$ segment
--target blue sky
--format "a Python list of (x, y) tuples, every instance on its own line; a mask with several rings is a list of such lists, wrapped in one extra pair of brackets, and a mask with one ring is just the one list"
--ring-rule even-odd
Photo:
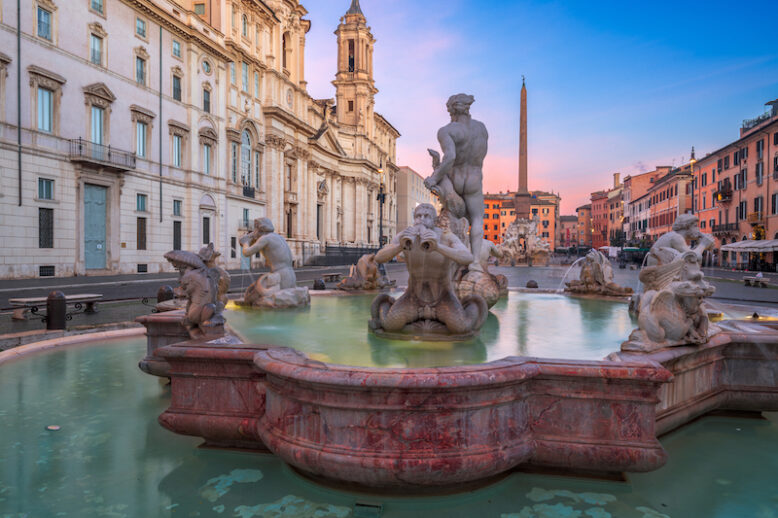
[[(778, 0), (731, 2), (494, 1), (458, 0), (361, 0), (361, 7), (377, 41), (375, 49), (376, 109), (403, 134), (398, 141), (398, 165), (409, 165), (425, 177), (431, 169), (426, 147), (437, 147), (435, 131), (449, 120), (444, 104), (450, 94), (464, 92), (476, 96), (470, 114), (485, 123), (490, 133), (489, 153), (484, 168), (485, 191), (514, 190), (517, 183), (519, 98), (522, 74), (526, 76), (529, 97), (528, 118), (529, 188), (560, 192), (563, 215), (588, 202), (588, 192), (610, 186), (613, 173), (631, 174), (688, 160), (691, 146), (696, 148), (698, 158), (736, 139), (741, 121), (762, 114), (765, 102), (778, 98)], [(306, 44), (306, 77), (310, 94), (317, 98), (333, 97), (336, 41), (333, 33), (351, 0), (304, 0), (312, 25)]]

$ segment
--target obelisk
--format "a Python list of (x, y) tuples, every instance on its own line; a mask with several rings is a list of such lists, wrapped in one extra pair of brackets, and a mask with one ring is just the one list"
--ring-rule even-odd
[(516, 218), (528, 219), (530, 212), (530, 202), (531, 196), (528, 190), (527, 181), (527, 92), (524, 80), (524, 76), (522, 76), (522, 85), (520, 97), (520, 131), (519, 154), (519, 168), (518, 189), (514, 199), (514, 203), (516, 214)]

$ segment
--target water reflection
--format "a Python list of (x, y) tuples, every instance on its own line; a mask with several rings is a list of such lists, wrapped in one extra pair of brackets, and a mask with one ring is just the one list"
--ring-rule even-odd
[(470, 341), (455, 343), (427, 343), (378, 339), (366, 329), (373, 295), (313, 297), (310, 308), (277, 311), (240, 309), (226, 311), (227, 322), (250, 342), (295, 347), (319, 361), (348, 365), (392, 367), (426, 367), (480, 363), (511, 356), (559, 357), (573, 359), (601, 359), (617, 349), (633, 328), (626, 305), (618, 302), (569, 297), (556, 294), (512, 293), (493, 307), (478, 337)]

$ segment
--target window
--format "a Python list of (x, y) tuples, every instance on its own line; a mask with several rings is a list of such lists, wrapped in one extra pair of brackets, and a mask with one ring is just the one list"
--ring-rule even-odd
[(183, 155), (183, 138), (179, 135), (173, 135), (172, 160), (174, 167), (182, 167)]
[(147, 157), (147, 147), (146, 143), (147, 137), (148, 126), (146, 123), (138, 121), (136, 124), (136, 155), (143, 158)]
[(172, 52), (173, 56), (180, 58), (181, 58), (181, 44), (178, 40), (173, 40), (172, 45)]
[(285, 164), (285, 190), (287, 191), (291, 191), (292, 189), (292, 165), (290, 164)]
[(244, 130), (241, 137), (241, 181), (242, 185), (249, 187), (251, 186), (251, 176), (252, 168), (251, 170), (252, 142), (248, 130)]
[(141, 212), (147, 212), (147, 194), (136, 193), (136, 211)]
[(136, 34), (141, 37), (145, 39), (147, 35), (146, 32), (146, 22), (140, 18), (136, 18)]
[(50, 41), (52, 40), (52, 13), (49, 11), (39, 6), (37, 10), (37, 35), (40, 37)]
[(203, 61), (202, 65), (202, 69), (205, 74), (210, 75), (211, 71), (211, 64), (207, 61)]
[(182, 200), (173, 200), (173, 216), (181, 216), (182, 214)]
[(755, 171), (755, 177), (757, 185), (762, 185), (763, 181), (764, 165), (764, 163), (760, 161), (756, 164)]
[(242, 36), (248, 38), (248, 19), (245, 13), (242, 17)]
[(38, 125), (37, 123), (38, 130), (49, 133), (53, 133), (53, 92), (45, 88), (39, 87), (37, 90), (38, 94), (37, 98)]
[(136, 247), (137, 250), (146, 250), (146, 245), (147, 241), (146, 236), (146, 217), (137, 217), (136, 220), (136, 234), (137, 238)]
[(236, 83), (236, 79), (235, 64), (234, 62), (230, 62), (229, 66), (230, 70), (230, 80), (231, 84), (235, 85)]
[(242, 211), (242, 223), (244, 227), (248, 227), (249, 226), (250, 218), (250, 213), (248, 208), (243, 208)]
[(201, 243), (206, 244), (210, 243), (210, 217), (204, 216), (202, 219), (202, 235), (203, 241)]
[(775, 215), (778, 214), (778, 193), (773, 193), (771, 197), (771, 214)]
[(261, 176), (261, 155), (259, 151), (255, 151), (254, 155), (255, 159), (254, 163), (255, 173), (255, 186), (259, 191), (261, 183), (260, 184)]
[(205, 15), (205, 4), (203, 3), (195, 3), (194, 6), (194, 10), (195, 14), (200, 15)]
[(754, 198), (754, 212), (758, 213), (761, 215), (763, 211), (764, 207), (762, 206), (764, 205), (762, 196), (761, 196)]
[(207, 89), (203, 89), (203, 109), (206, 113), (210, 113), (211, 111), (210, 91)]
[(730, 165), (730, 159), (729, 155), (728, 155), (724, 157), (724, 169), (729, 169)]
[(177, 76), (178, 75), (173, 75), (172, 82), (172, 94), (174, 99), (181, 102), (181, 77)]
[(203, 173), (207, 175), (211, 175), (211, 163), (212, 149), (211, 144), (203, 144)]
[(349, 112), (353, 112), (354, 110), (354, 102), (353, 100), (349, 100), (348, 103), (348, 110)]
[(746, 219), (747, 207), (747, 201), (743, 201), (739, 203), (739, 204), (736, 208), (736, 220), (742, 220)]
[(143, 58), (136, 56), (135, 79), (138, 84), (145, 85), (146, 75), (146, 62)]
[(103, 0), (90, 0), (90, 3), (91, 9), (101, 14), (103, 14)]
[(38, 199), (45, 200), (53, 200), (53, 187), (54, 181), (49, 179), (38, 178)]
[(39, 216), (39, 248), (53, 248), (53, 220), (54, 222), (53, 214), (54, 210), (49, 208), (38, 208)]
[(249, 67), (247, 63), (244, 62), (240, 65), (242, 65), (242, 87), (243, 91), (248, 92), (249, 90)]
[(181, 240), (182, 232), (182, 221), (173, 221), (173, 250), (181, 250), (182, 246), (181, 244), (182, 238)]
[(773, 145), (778, 146), (778, 132), (775, 132), (773, 136)]
[(258, 98), (259, 98), (260, 92), (260, 83), (259, 78), (260, 80), (259, 72), (254, 71), (254, 96)]
[(764, 150), (764, 139), (762, 139), (758, 141), (757, 140), (756, 145), (757, 159), (760, 160), (764, 159), (763, 158)]
[(93, 105), (91, 108), (91, 141), (96, 144), (104, 145), (104, 109)]
[(103, 39), (100, 37), (93, 34), (90, 37), (90, 59), (91, 63), (98, 65), (102, 65), (102, 51)]
[(237, 166), (238, 160), (239, 146), (237, 142), (232, 142), (231, 145), (231, 175), (233, 183), (237, 183)]
[(348, 39), (348, 72), (354, 72), (355, 68), (355, 45), (353, 39)]

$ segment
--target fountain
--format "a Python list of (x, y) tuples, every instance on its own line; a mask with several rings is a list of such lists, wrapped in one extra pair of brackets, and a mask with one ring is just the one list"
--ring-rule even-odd
[(542, 266), (547, 264), (551, 252), (549, 244), (538, 237), (539, 216), (535, 215), (531, 218), (516, 218), (509, 226), (505, 233), (505, 238), (500, 248), (505, 262), (512, 265), (521, 264)]
[(579, 262), (581, 262), (581, 268), (578, 280), (572, 280), (566, 284), (565, 291), (576, 294), (595, 295), (618, 297), (623, 297), (631, 295), (633, 290), (628, 287), (622, 287), (613, 282), (614, 275), (612, 267), (609, 260), (599, 251), (593, 249), (588, 252), (586, 256), (577, 260), (569, 267), (568, 272)]

